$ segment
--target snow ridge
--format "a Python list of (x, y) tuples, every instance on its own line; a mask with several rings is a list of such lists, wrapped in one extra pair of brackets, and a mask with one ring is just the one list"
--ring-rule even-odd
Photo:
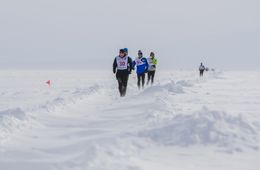
[(25, 112), (19, 108), (15, 108), (17, 109), (11, 109), (0, 111), (0, 132), (1, 130), (0, 137), (0, 145), (4, 144), (9, 138), (10, 134), (20, 130), (21, 128), (25, 126), (27, 118)]
[(239, 146), (244, 146), (248, 147), (252, 149), (258, 150), (257, 139), (256, 137), (257, 133), (256, 128), (247, 121), (241, 116), (231, 116), (224, 112), (222, 112), (211, 110), (203, 106), (202, 110), (199, 111), (190, 115), (176, 115), (172, 119), (167, 121), (166, 125), (161, 126), (144, 131), (139, 133), (140, 137), (147, 137), (160, 144), (167, 145), (174, 145), (181, 146), (185, 147), (198, 144), (207, 145), (213, 145), (230, 150), (242, 151), (242, 148)]

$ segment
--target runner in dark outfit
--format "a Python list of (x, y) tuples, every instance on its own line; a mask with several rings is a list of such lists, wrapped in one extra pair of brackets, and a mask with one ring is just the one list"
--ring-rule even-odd
[(132, 68), (132, 60), (129, 56), (128, 58), (126, 51), (123, 49), (121, 49), (118, 56), (114, 59), (113, 68), (113, 73), (117, 75), (116, 76), (118, 83), (118, 87), (120, 94), (121, 97), (124, 97), (126, 95), (128, 79), (129, 78), (129, 74), (131, 74)]
[(204, 72), (206, 69), (204, 65), (202, 64), (204, 63), (201, 63), (199, 68), (200, 76), (203, 77), (204, 73)]

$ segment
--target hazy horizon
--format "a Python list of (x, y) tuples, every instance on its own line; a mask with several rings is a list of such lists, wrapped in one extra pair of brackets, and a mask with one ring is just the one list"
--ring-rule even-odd
[(119, 48), (129, 47), (130, 56), (135, 57), (138, 49), (144, 50), (145, 57), (151, 50), (155, 52), (159, 62), (160, 69), (196, 69), (201, 61), (211, 68), (234, 70), (252, 70), (259, 69), (260, 57), (259, 45), (260, 39), (260, 2), (256, 0), (223, 0), (213, 1), (199, 0), (195, 1), (189, 0), (178, 1), (166, 0), (159, 1), (153, 0), (136, 0), (126, 1), (114, 0), (106, 1), (102, 0), (88, 1), (79, 0), (75, 1), (48, 0), (42, 1), (27, 0), (21, 1), (17, 0), (7, 1), (1, 0), (0, 5), (0, 69), (86, 69), (93, 70), (98, 69), (103, 70), (110, 69), (114, 58), (118, 53)]

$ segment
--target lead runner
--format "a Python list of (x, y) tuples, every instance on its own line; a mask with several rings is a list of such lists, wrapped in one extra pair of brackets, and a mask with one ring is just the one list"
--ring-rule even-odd
[(120, 94), (121, 97), (123, 97), (126, 95), (128, 79), (129, 78), (129, 74), (131, 74), (132, 68), (132, 60), (129, 56), (128, 58), (127, 51), (124, 49), (120, 49), (119, 54), (114, 60), (113, 67), (113, 73), (117, 75), (116, 76), (118, 83), (118, 87)]

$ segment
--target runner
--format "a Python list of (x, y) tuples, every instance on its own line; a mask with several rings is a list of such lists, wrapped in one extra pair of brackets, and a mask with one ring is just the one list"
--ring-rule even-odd
[(154, 81), (155, 71), (156, 73), (157, 58), (156, 60), (154, 52), (151, 52), (150, 55), (149, 59), (148, 57), (147, 60), (149, 65), (148, 70), (148, 77), (147, 86), (150, 82), (151, 80), (151, 85), (153, 85)]
[(133, 68), (134, 70), (136, 65), (137, 69), (136, 70), (138, 81), (137, 83), (139, 90), (141, 86), (141, 79), (142, 81), (142, 88), (144, 88), (145, 80), (145, 73), (147, 72), (149, 64), (148, 66), (148, 64), (147, 59), (143, 57), (143, 54), (141, 50), (139, 50), (138, 53), (138, 57), (133, 63)]
[(120, 94), (121, 97), (123, 97), (126, 95), (128, 79), (129, 78), (129, 74), (131, 74), (132, 68), (132, 60), (131, 58), (127, 56), (127, 51), (124, 49), (120, 49), (119, 54), (114, 60), (113, 67), (113, 73), (117, 75), (116, 76), (118, 83), (118, 87)]
[(203, 77), (205, 69), (206, 69), (204, 65), (203, 64), (202, 62), (199, 68), (201, 78), (202, 77)]

